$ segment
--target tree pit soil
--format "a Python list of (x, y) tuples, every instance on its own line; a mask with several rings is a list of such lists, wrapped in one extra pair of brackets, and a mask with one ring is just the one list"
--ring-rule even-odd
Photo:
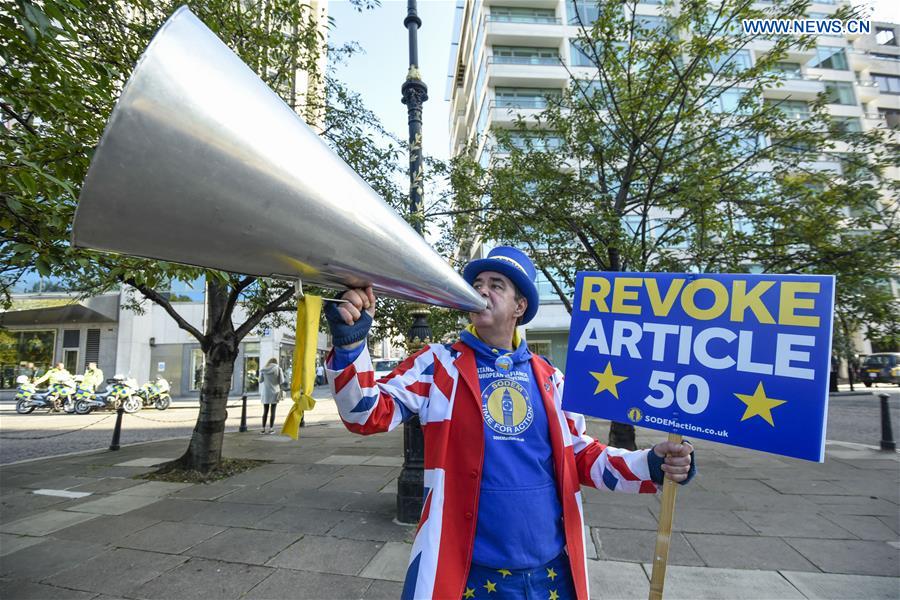
[(196, 470), (186, 470), (180, 467), (177, 461), (164, 464), (158, 470), (136, 476), (136, 478), (157, 481), (180, 483), (205, 484), (225, 479), (271, 462), (267, 460), (241, 459), (233, 459), (223, 458), (217, 466), (207, 472), (203, 472)]

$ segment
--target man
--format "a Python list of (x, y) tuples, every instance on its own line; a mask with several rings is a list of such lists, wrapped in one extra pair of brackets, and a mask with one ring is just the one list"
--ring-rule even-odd
[(588, 598), (580, 485), (634, 493), (655, 493), (664, 476), (684, 483), (694, 474), (690, 445), (664, 442), (649, 450), (633, 452), (604, 446), (585, 434), (585, 417), (561, 410), (563, 375), (544, 358), (531, 354), (515, 327), (530, 321), (538, 310), (537, 274), (528, 256), (515, 248), (497, 247), (485, 259), (472, 261), (462, 275), (486, 301), (487, 309), (470, 315), (471, 322), (454, 345), (432, 344), (405, 360), (394, 372), (376, 382), (364, 342), (374, 314), (375, 299), (371, 289), (346, 291), (340, 305), (329, 303), (325, 310), (336, 345), (327, 360), (328, 377), (342, 419), (349, 430), (363, 435), (390, 430), (418, 413), (425, 438), (425, 501), (404, 584), (403, 598), (525, 598)]
[(92, 391), (96, 391), (99, 386), (104, 382), (104, 375), (102, 370), (98, 368), (96, 362), (90, 362), (84, 374), (83, 381), (83, 385)]
[(37, 386), (46, 381), (51, 385), (58, 384), (68, 384), (72, 379), (72, 375), (67, 370), (63, 362), (58, 362), (56, 365), (34, 381), (34, 384)]

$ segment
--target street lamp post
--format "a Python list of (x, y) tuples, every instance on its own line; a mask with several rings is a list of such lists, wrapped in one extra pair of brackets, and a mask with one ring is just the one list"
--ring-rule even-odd
[[(417, 0), (408, 0), (404, 26), (408, 29), (409, 45), (409, 67), (406, 79), (401, 88), (402, 102), (407, 107), (409, 132), (409, 208), (413, 226), (419, 234), (423, 234), (422, 212), (424, 171), (422, 149), (422, 105), (428, 98), (426, 84), (422, 81), (418, 67), (417, 31), (421, 26), (421, 19), (417, 16)], [(404, 523), (414, 523), (418, 521), (423, 503), (424, 475), (424, 440), (418, 416), (404, 424), (404, 462), (398, 481), (397, 504), (397, 520)], [(411, 354), (431, 341), (432, 334), (428, 321), (428, 309), (422, 305), (415, 305), (412, 312), (413, 322), (407, 335), (407, 349)]]

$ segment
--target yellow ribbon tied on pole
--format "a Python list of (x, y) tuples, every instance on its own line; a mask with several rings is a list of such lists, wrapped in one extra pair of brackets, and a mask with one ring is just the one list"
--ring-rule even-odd
[(283, 425), (281, 433), (297, 440), (299, 436), (300, 425), (305, 411), (314, 409), (315, 401), (312, 395), (315, 383), (318, 328), (322, 305), (322, 297), (305, 294), (298, 302), (296, 321), (296, 331), (291, 388), (292, 407)]

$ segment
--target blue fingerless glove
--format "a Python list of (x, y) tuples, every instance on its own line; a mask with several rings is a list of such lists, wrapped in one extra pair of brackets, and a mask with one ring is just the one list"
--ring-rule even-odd
[[(659, 457), (651, 448), (648, 454), (648, 464), (651, 480), (655, 483), (660, 485), (663, 484), (665, 472), (660, 468), (664, 462), (664, 457)], [(691, 461), (689, 472), (687, 477), (684, 481), (680, 482), (680, 486), (686, 484), (696, 475), (696, 465), (693, 450), (690, 455)]]
[(363, 311), (361, 317), (352, 326), (345, 323), (338, 310), (338, 303), (332, 302), (326, 302), (324, 313), (325, 317), (328, 322), (332, 336), (334, 346), (341, 346), (364, 340), (365, 340), (373, 322), (372, 316), (367, 311)]

